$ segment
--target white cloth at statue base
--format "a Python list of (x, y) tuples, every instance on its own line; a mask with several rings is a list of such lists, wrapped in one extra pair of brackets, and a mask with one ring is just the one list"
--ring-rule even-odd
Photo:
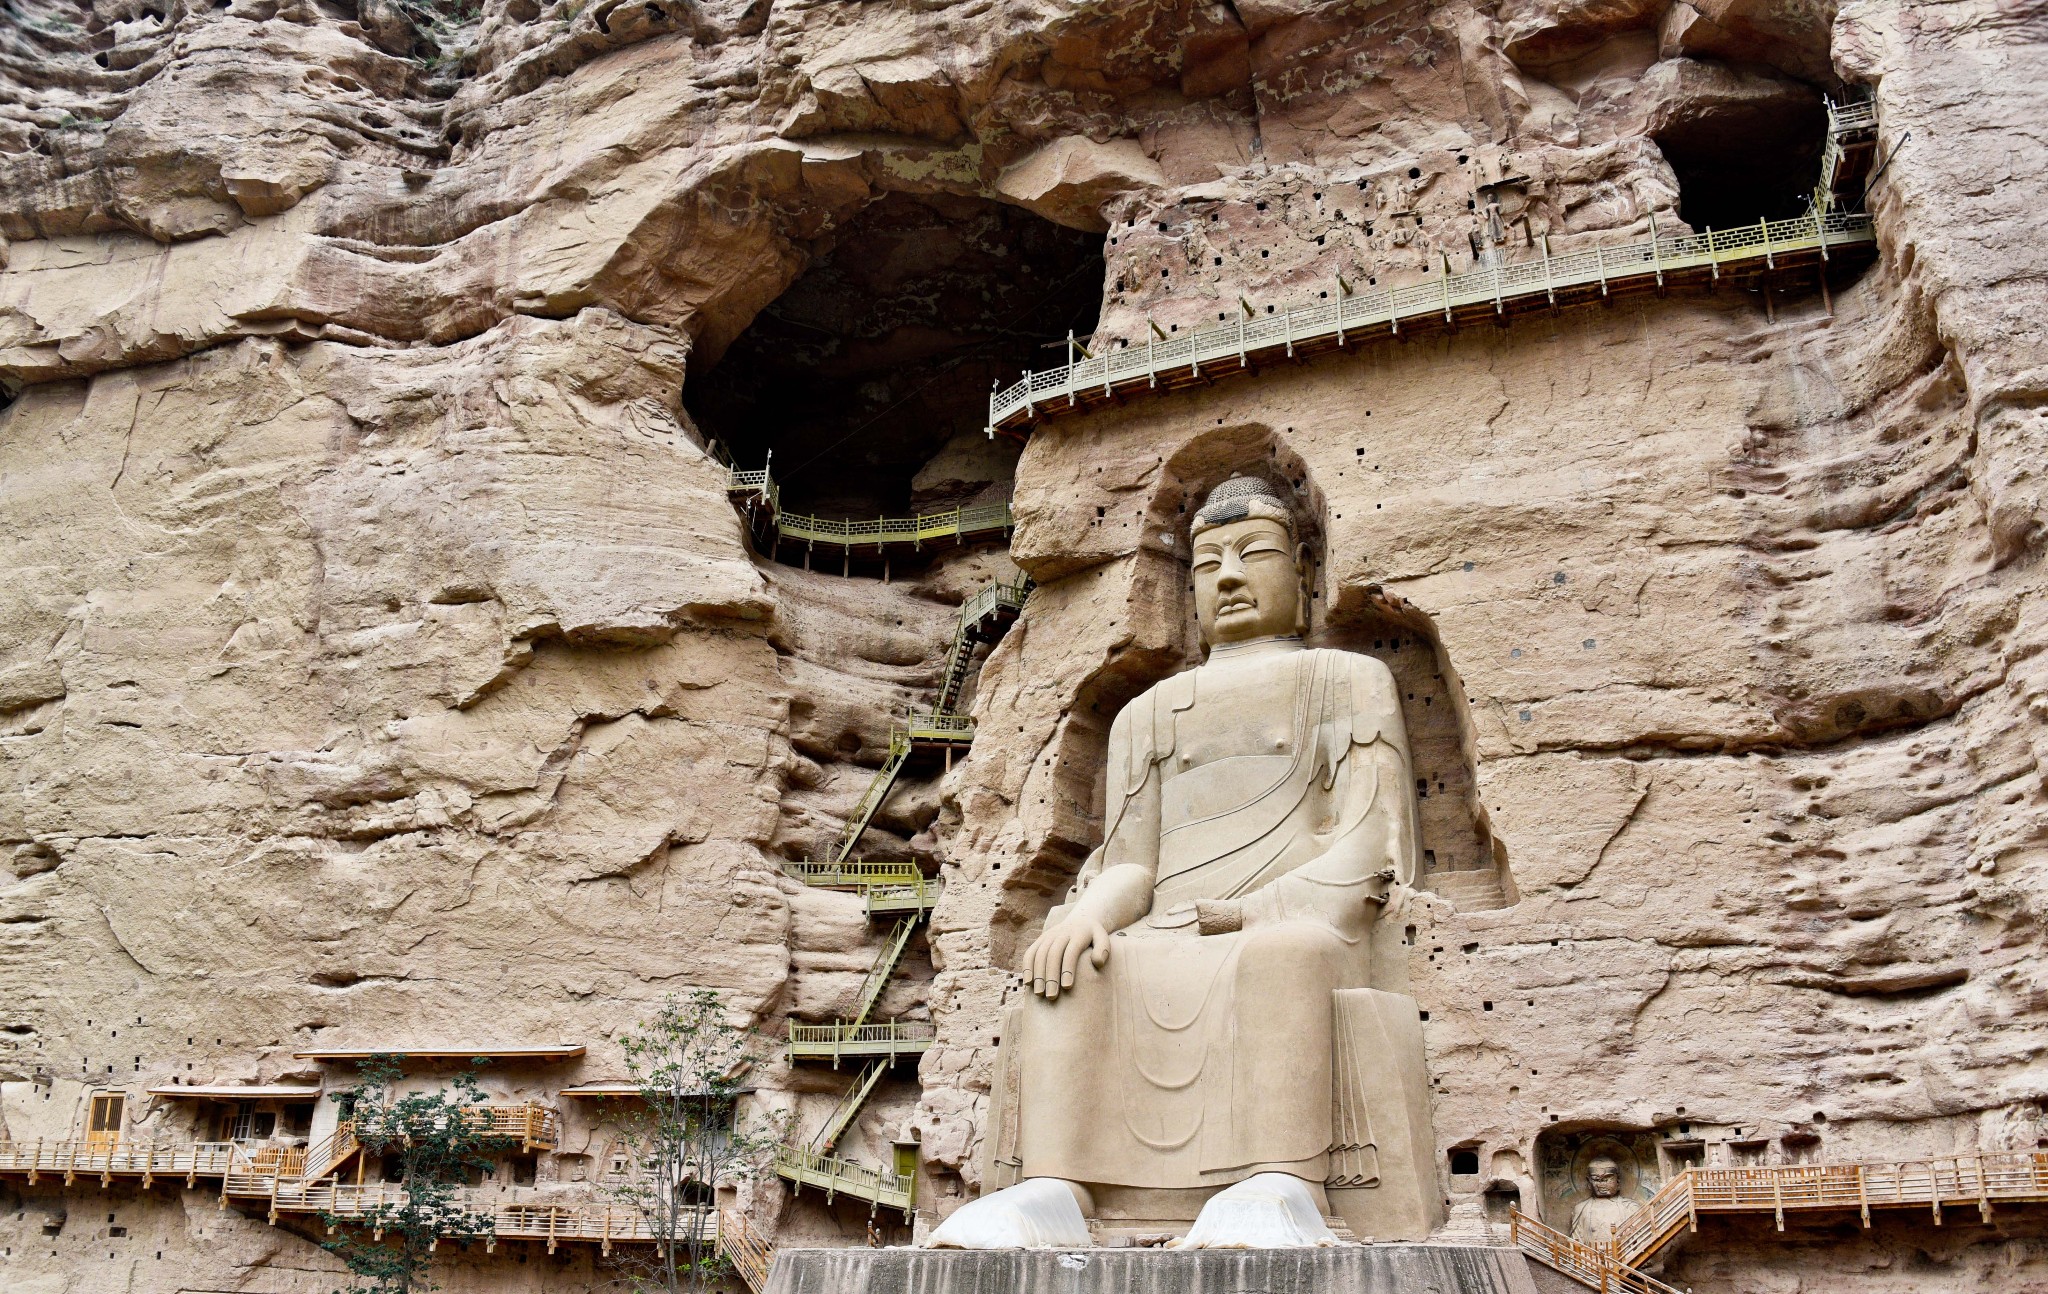
[(1169, 1247), (1179, 1249), (1241, 1249), (1333, 1247), (1342, 1243), (1325, 1223), (1305, 1181), (1288, 1173), (1267, 1172), (1254, 1175), (1217, 1193), (1205, 1203), (1187, 1236), (1173, 1242)]
[(1094, 1243), (1073, 1192), (1059, 1179), (1033, 1178), (973, 1201), (952, 1213), (930, 1236), (925, 1247), (979, 1250), (1001, 1249), (1088, 1248)]

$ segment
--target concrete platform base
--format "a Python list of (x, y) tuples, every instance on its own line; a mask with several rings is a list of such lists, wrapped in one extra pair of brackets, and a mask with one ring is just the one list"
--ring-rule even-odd
[(1248, 1294), (1539, 1294), (1522, 1255), (1513, 1249), (1454, 1245), (1380, 1244), (1326, 1249), (1169, 1251), (1156, 1249), (1097, 1249), (1070, 1251), (967, 1251), (899, 1249), (783, 1249), (776, 1255), (766, 1294)]

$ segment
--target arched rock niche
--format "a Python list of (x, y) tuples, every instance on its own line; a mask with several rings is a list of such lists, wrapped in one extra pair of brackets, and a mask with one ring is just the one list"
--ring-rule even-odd
[[(1415, 771), (1424, 872), (1417, 883), (1463, 909), (1507, 907), (1516, 898), (1504, 850), (1492, 836), (1474, 777), (1472, 727), (1462, 685), (1427, 614), (1373, 585), (1330, 589), (1325, 548), (1327, 503), (1306, 462), (1272, 428), (1241, 423), (1200, 432), (1160, 462), (1150, 486), (1143, 524), (1124, 610), (1126, 635), (1100, 666), (1081, 679), (1042, 755), (1053, 772), (1052, 823), (1035, 848), (1003, 876), (991, 934), (996, 965), (1014, 965), (1018, 953), (1099, 839), (1103, 820), (1103, 768), (1110, 725), (1121, 708), (1146, 688), (1201, 661), (1185, 532), (1189, 520), (1211, 488), (1234, 474), (1261, 474), (1294, 490), (1299, 531), (1317, 560), (1311, 575), (1311, 643), (1374, 655), (1388, 665), (1400, 689)], [(1061, 581), (1100, 579), (1100, 568), (1068, 572)]]

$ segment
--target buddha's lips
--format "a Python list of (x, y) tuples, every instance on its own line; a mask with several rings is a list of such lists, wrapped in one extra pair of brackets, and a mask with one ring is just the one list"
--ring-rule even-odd
[(1252, 610), (1257, 608), (1256, 599), (1239, 597), (1218, 602), (1217, 611), (1218, 615), (1237, 610)]

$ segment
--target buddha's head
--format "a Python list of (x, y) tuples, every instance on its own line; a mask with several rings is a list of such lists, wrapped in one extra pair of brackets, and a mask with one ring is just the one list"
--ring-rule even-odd
[(1306, 551), (1296, 541), (1292, 512), (1284, 498), (1264, 480), (1237, 476), (1217, 486), (1196, 514), (1191, 527), (1192, 561), (1197, 615), (1203, 642), (1211, 647), (1303, 634), (1307, 625)]
[(1615, 1198), (1620, 1193), (1622, 1176), (1620, 1165), (1611, 1157), (1602, 1156), (1592, 1159), (1587, 1166), (1588, 1186), (1594, 1198)]

